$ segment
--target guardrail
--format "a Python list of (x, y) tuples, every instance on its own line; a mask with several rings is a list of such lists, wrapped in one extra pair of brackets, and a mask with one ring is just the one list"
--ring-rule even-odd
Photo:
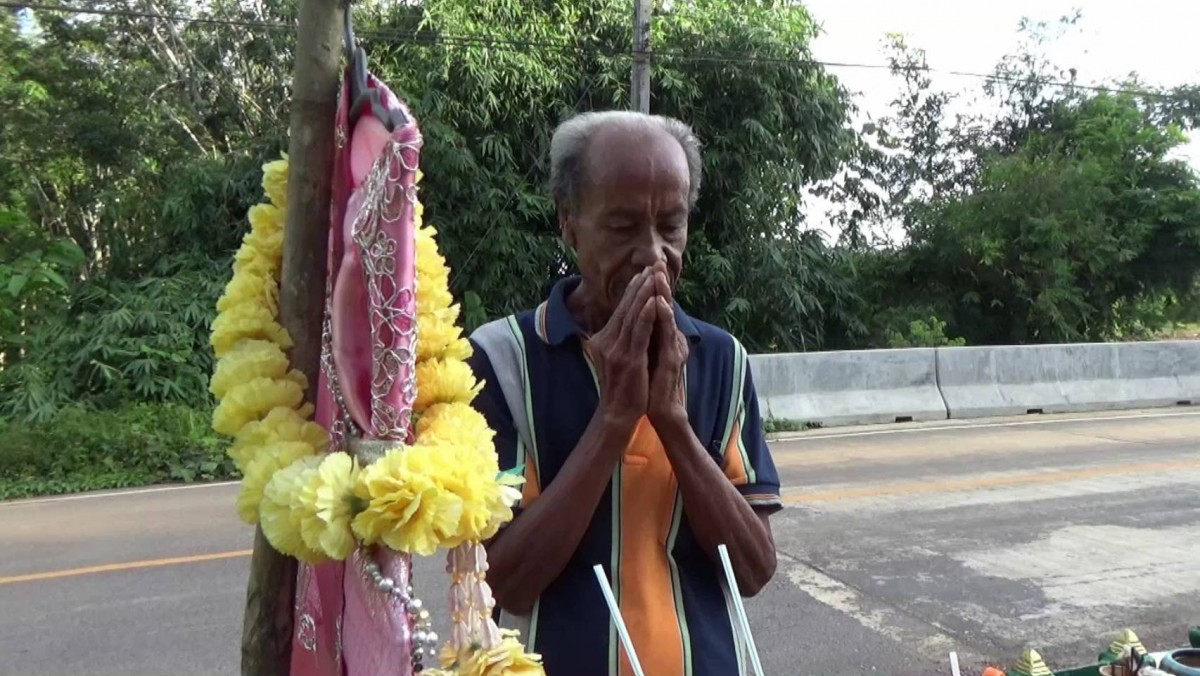
[(751, 366), (763, 417), (817, 423), (824, 426), (946, 419), (948, 412), (936, 384), (936, 356), (933, 348), (826, 352), (751, 356)]
[(1148, 408), (1200, 403), (1200, 340), (1127, 343), (933, 348), (757, 355), (750, 358), (764, 417), (800, 421), (828, 426), (1042, 413)]

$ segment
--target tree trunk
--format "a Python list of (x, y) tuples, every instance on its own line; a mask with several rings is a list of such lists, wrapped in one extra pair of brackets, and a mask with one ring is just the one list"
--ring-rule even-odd
[[(342, 4), (335, 0), (301, 0), (290, 113), (288, 205), (280, 289), (280, 320), (294, 341), (290, 363), (309, 378), (308, 398), (313, 400), (318, 375), (325, 282), (331, 171), (334, 148), (334, 128), (341, 57)], [(297, 562), (271, 548), (260, 527), (256, 532), (247, 591), (242, 644), (242, 673), (248, 676), (285, 675), (289, 673)]]

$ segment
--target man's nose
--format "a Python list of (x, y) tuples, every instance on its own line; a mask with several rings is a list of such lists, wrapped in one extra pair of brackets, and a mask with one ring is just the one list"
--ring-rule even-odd
[(643, 235), (639, 239), (634, 251), (633, 262), (638, 268), (646, 268), (660, 262), (667, 262), (664, 241), (656, 228), (650, 227), (643, 231)]

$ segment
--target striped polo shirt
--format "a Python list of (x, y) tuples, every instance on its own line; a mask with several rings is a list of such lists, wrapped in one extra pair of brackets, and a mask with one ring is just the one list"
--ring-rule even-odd
[[(701, 548), (690, 527), (671, 465), (653, 428), (644, 418), (634, 433), (579, 546), (559, 577), (545, 590), (528, 618), (501, 615), (502, 625), (521, 627), (526, 645), (543, 656), (548, 676), (625, 676), (631, 674), (592, 568), (604, 565), (645, 673), (655, 676), (728, 676), (744, 673), (741, 646), (734, 641), (732, 603), (718, 562)], [(560, 280), (540, 307), (484, 325), (470, 337), (476, 351), (470, 364), (485, 385), (475, 403), (495, 431), (501, 470), (524, 464), (526, 480), (520, 508), (528, 507), (555, 478), (586, 429), (598, 405), (598, 381), (585, 349), (586, 334), (567, 309), (566, 298), (581, 280), (576, 277)], [(691, 344), (684, 384), (689, 421), (699, 441), (745, 499), (757, 508), (774, 511), (780, 507), (778, 475), (766, 444), (746, 350), (725, 331), (689, 317), (676, 305), (677, 326)]]

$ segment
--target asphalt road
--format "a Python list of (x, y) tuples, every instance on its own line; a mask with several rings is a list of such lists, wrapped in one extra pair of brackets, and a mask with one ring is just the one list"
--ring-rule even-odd
[[(748, 605), (756, 640), (768, 675), (946, 674), (946, 653), (955, 649), (976, 675), (984, 661), (1006, 662), (1027, 644), (1039, 648), (1055, 668), (1089, 661), (1117, 628), (1133, 627), (1151, 649), (1183, 644), (1187, 626), (1200, 623), (1200, 413), (1183, 410), (818, 431), (773, 443), (789, 508), (773, 520), (782, 562), (772, 585)], [(0, 504), (0, 675), (237, 674), (241, 611), (251, 532), (232, 513), (236, 485), (173, 487)], [(420, 561), (417, 576), (424, 597), (435, 605), (442, 596), (441, 561)]]

